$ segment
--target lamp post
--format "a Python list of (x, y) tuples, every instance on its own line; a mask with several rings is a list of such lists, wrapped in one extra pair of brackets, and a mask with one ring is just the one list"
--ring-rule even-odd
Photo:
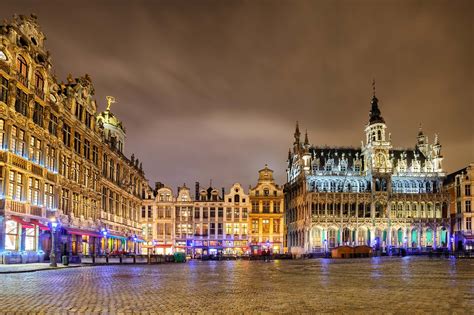
[(133, 236), (134, 249), (134, 253), (136, 256), (137, 252), (137, 237), (135, 233)]
[(107, 236), (108, 232), (106, 228), (102, 228), (101, 231), (102, 234), (104, 238), (104, 252), (107, 257), (108, 255), (108, 249)]
[(51, 244), (50, 263), (50, 267), (57, 267), (56, 257), (55, 250), (56, 246), (55, 241), (55, 235), (58, 224), (55, 217), (52, 217), (50, 220), (51, 234)]
[(327, 256), (327, 239), (324, 239), (324, 252), (326, 258)]

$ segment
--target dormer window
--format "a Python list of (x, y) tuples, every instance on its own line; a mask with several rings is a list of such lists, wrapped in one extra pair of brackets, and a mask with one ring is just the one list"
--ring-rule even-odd
[(264, 190), (264, 196), (269, 196), (269, 190), (270, 189), (266, 188)]

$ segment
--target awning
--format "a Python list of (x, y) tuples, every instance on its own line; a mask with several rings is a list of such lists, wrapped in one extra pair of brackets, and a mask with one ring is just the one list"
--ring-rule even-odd
[(77, 229), (75, 228), (65, 228), (68, 234), (80, 235), (81, 236), (85, 235), (93, 237), (100, 237), (103, 236), (99, 233), (94, 231)]
[[(168, 248), (172, 247), (172, 244), (158, 244), (153, 247), (157, 248)], [(184, 246), (179, 246), (182, 247)]]
[(127, 237), (122, 235), (114, 234), (109, 232), (107, 235), (108, 238), (112, 238), (124, 240), (126, 241), (127, 239)]
[(12, 216), (11, 219), (12, 220), (16, 222), (21, 224), (22, 226), (22, 228), (34, 228), (34, 224), (32, 222), (28, 222), (24, 221), (21, 217), (16, 216)]
[(39, 229), (44, 231), (48, 231), (51, 229), (46, 225), (37, 220), (32, 220), (33, 223), (39, 227)]

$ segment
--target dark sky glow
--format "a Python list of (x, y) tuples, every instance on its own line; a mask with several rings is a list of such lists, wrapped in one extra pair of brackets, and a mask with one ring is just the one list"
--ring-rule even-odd
[(473, 129), (474, 99), (473, 34), (474, 6), (472, 1), (161, 1), (7, 1), (2, 2), (1, 18), (10, 18), (14, 13), (25, 14), (36, 13), (48, 39), (46, 44), (52, 55), (55, 72), (62, 81), (70, 72), (75, 76), (91, 74), (100, 108), (105, 108), (105, 95), (114, 95), (118, 102), (111, 108), (123, 121), (127, 129), (126, 150), (129, 156), (133, 152), (142, 160), (149, 182), (161, 181), (173, 187), (186, 182), (191, 188), (196, 180), (208, 185), (210, 177), (218, 188), (239, 182), (245, 186), (256, 183), (258, 170), (266, 163), (274, 169), (279, 183), (283, 184), (288, 147), (292, 144), (295, 120), (299, 120), (302, 131), (308, 129), (310, 142), (316, 145), (360, 146), (370, 107), (372, 78), (376, 78), (379, 103), (395, 147), (413, 147), (420, 122), (432, 141), (436, 131), (443, 146), (444, 168), (450, 173), (474, 161), (474, 136)]

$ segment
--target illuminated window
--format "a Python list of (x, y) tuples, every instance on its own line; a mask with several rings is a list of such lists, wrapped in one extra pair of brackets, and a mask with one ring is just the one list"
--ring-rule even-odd
[(470, 231), (471, 229), (472, 231), (472, 221), (471, 217), (466, 217), (466, 230)]
[(39, 180), (35, 178), (31, 178), (31, 176), (28, 180), (28, 189), (29, 187), (28, 194), (28, 198), (31, 204), (34, 205), (39, 205), (39, 199), (40, 191)]
[(10, 171), (9, 176), (9, 183), (8, 196), (15, 200), (21, 200), (22, 196), (23, 188), (22, 190), (23, 182), (23, 175), (20, 173), (14, 171)]
[(269, 233), (270, 231), (270, 224), (269, 219), (263, 219), (262, 222), (262, 232), (265, 233)]
[(42, 150), (41, 145), (41, 139), (40, 141), (37, 137), (31, 136), (30, 139), (29, 153), (30, 157), (31, 160), (36, 163), (40, 163), (41, 159), (41, 154)]
[(8, 250), (18, 250), (19, 248), (19, 232), (18, 223), (14, 221), (10, 220), (7, 220), (5, 228), (6, 228), (5, 249)]
[(50, 119), (48, 127), (48, 130), (51, 135), (57, 136), (58, 119), (55, 115), (51, 113), (50, 115)]
[(36, 250), (36, 228), (26, 228), (25, 239), (25, 250), (29, 251), (33, 251)]
[(234, 236), (235, 236), (239, 235), (240, 227), (239, 229), (239, 225), (240, 224), (236, 223), (234, 225)]
[(252, 233), (257, 234), (259, 232), (258, 229), (258, 220), (252, 220)]
[(4, 144), (5, 138), (5, 127), (4, 120), (2, 119), (0, 119), (0, 150), (4, 149), (4, 148), (5, 142)]
[(17, 60), (17, 73), (24, 78), (27, 78), (28, 74), (28, 66), (26, 61), (24, 57), (20, 55), (18, 55)]
[(54, 201), (53, 194), (53, 185), (51, 184), (45, 183), (44, 188), (44, 206), (48, 209), (52, 209), (54, 208), (53, 199)]
[(276, 233), (280, 233), (280, 220), (278, 219), (274, 219), (273, 222), (273, 232)]
[(226, 223), (225, 227), (226, 231), (227, 236), (228, 235), (231, 235), (232, 233), (232, 224), (230, 223)]
[(247, 235), (247, 223), (242, 223), (241, 226), (241, 231), (242, 235)]

